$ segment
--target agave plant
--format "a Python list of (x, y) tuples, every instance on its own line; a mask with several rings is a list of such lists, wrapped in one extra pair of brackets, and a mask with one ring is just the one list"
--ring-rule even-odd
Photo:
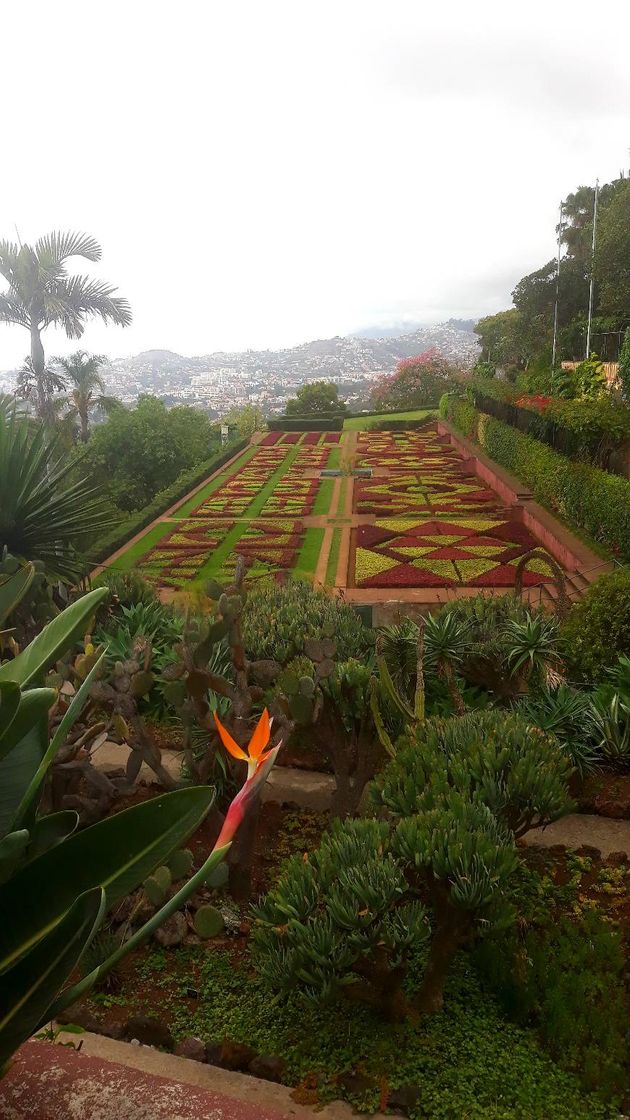
[(560, 669), (561, 661), (558, 650), (558, 624), (554, 618), (541, 614), (533, 615), (528, 613), (523, 621), (511, 619), (505, 623), (504, 637), (508, 645), (507, 662), (512, 674), (527, 680), (539, 673), (549, 674)]
[(589, 695), (563, 683), (554, 689), (545, 687), (536, 694), (524, 697), (516, 708), (527, 720), (544, 731), (554, 736), (580, 776), (584, 777), (595, 769), (601, 760), (601, 755), (593, 742), (592, 703)]
[(79, 546), (85, 538), (101, 530), (106, 522), (106, 503), (97, 490), (88, 486), (86, 479), (70, 482), (69, 477), (73, 464), (62, 460), (58, 438), (50, 436), (43, 427), (36, 428), (27, 417), (13, 413), (0, 413), (0, 553), (4, 547), (12, 554), (27, 561), (41, 561), (50, 577), (74, 583), (85, 573), (86, 563)]
[(447, 611), (427, 617), (425, 628), (425, 658), (428, 666), (434, 665), (445, 681), (457, 715), (463, 715), (466, 709), (462, 694), (458, 686), (456, 676), (456, 667), (461, 665), (468, 648), (469, 629), (466, 623)]

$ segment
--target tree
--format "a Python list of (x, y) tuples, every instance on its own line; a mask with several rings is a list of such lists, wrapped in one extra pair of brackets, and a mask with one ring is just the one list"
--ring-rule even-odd
[(600, 313), (619, 316), (627, 322), (630, 317), (630, 181), (626, 180), (618, 190), (602, 217), (599, 228), (599, 236), (595, 262), (595, 278), (600, 287), (600, 295), (598, 309)]
[(70, 339), (79, 339), (84, 332), (86, 319), (95, 317), (124, 327), (131, 323), (131, 309), (126, 299), (113, 295), (116, 289), (108, 284), (79, 274), (69, 275), (66, 267), (68, 259), (80, 257), (92, 262), (100, 261), (102, 249), (95, 239), (84, 234), (54, 232), (39, 239), (33, 246), (0, 241), (0, 274), (9, 284), (8, 290), (0, 294), (0, 321), (20, 325), (29, 331), (31, 340), (30, 355), (32, 374), (38, 393), (44, 395), (47, 376), (41, 333), (52, 324), (61, 327)]
[(229, 426), (237, 429), (240, 439), (250, 438), (256, 432), (265, 430), (266, 422), (262, 410), (256, 405), (249, 403), (242, 406), (234, 406), (223, 418), (223, 422)]
[(98, 408), (108, 409), (116, 400), (104, 394), (105, 383), (99, 371), (106, 360), (105, 355), (89, 355), (86, 351), (78, 350), (67, 358), (62, 357), (55, 359), (63, 371), (62, 379), (65, 385), (70, 387), (70, 397), (71, 405), (69, 416), (78, 418), (80, 426), (80, 438), (83, 443), (88, 442), (90, 413)]
[(397, 365), (394, 373), (385, 375), (378, 381), (372, 391), (371, 400), (373, 407), (393, 411), (436, 406), (442, 394), (459, 387), (457, 367), (445, 359), (436, 348), (432, 348), (417, 356), (401, 360)]
[(168, 410), (161, 400), (145, 394), (139, 398), (135, 409), (118, 408), (93, 432), (85, 451), (85, 464), (95, 482), (107, 489), (115, 505), (126, 512), (139, 509), (148, 504), (157, 492), (169, 486), (182, 471), (208, 459), (219, 445), (219, 431), (203, 412), (188, 406), (181, 406)]
[(346, 411), (346, 403), (339, 399), (339, 392), (338, 387), (335, 383), (321, 380), (302, 386), (298, 391), (295, 398), (288, 400), (285, 411), (286, 417), (333, 415), (343, 415)]
[(63, 455), (59, 436), (52, 436), (44, 426), (35, 429), (29, 417), (12, 412), (0, 415), (0, 556), (4, 548), (14, 556), (30, 561), (39, 561), (51, 577), (74, 583), (86, 573), (86, 563), (80, 548), (85, 538), (103, 529), (106, 507), (98, 489), (91, 487), (83, 475), (71, 482), (68, 477), (74, 463)]
[(59, 415), (60, 400), (65, 404), (65, 398), (60, 398), (56, 395), (62, 392), (66, 387), (64, 379), (53, 367), (45, 366), (38, 374), (35, 370), (31, 358), (27, 357), (18, 374), (16, 392), (17, 396), (24, 400), (29, 401), (33, 406), (36, 417), (44, 423), (53, 426)]
[(521, 312), (513, 308), (479, 320), (475, 327), (475, 332), (480, 338), (483, 360), (494, 364), (505, 370), (513, 368), (524, 369), (528, 359), (528, 348), (525, 344)]

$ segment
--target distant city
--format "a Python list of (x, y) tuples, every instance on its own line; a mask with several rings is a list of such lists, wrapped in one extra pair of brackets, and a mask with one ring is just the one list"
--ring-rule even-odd
[[(220, 417), (236, 406), (253, 403), (269, 416), (283, 412), (287, 401), (305, 383), (320, 380), (334, 381), (352, 411), (368, 407), (372, 385), (382, 374), (392, 372), (399, 359), (413, 356), (435, 346), (445, 357), (464, 368), (472, 367), (479, 353), (479, 341), (473, 330), (475, 320), (452, 319), (442, 324), (415, 328), (395, 336), (383, 329), (380, 337), (371, 337), (366, 329), (355, 335), (308, 342), (292, 348), (271, 351), (217, 352), (203, 356), (186, 357), (168, 350), (149, 350), (132, 357), (116, 359), (102, 369), (108, 392), (131, 406), (142, 393), (151, 393), (163, 399), (167, 405), (188, 404)], [(16, 370), (0, 372), (0, 391), (12, 392), (15, 386)]]

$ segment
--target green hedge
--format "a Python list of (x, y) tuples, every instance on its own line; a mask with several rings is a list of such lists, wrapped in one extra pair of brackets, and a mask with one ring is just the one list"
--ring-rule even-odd
[(319, 416), (283, 418), (285, 417), (270, 418), (267, 423), (269, 431), (342, 431), (343, 423), (346, 418), (346, 414), (334, 415), (323, 414)]
[(89, 548), (89, 555), (93, 564), (100, 563), (123, 545), (179, 500), (184, 498), (192, 489), (217, 470), (248, 445), (248, 438), (230, 444), (208, 460), (180, 473), (171, 486), (157, 493), (149, 504), (141, 510), (128, 517)]
[(630, 437), (630, 409), (611, 398), (568, 400), (554, 398), (541, 410), (516, 403), (520, 396), (508, 383), (478, 378), (471, 382), (467, 395), (478, 409), (550, 446), (561, 454), (580, 461), (588, 461), (607, 470), (615, 470), (615, 453)]
[(536, 499), (597, 542), (612, 554), (626, 561), (630, 561), (630, 482), (591, 465), (572, 461), (535, 439), (486, 414), (479, 412), (467, 401), (449, 396), (441, 405), (441, 414), (452, 422), (465, 435), (479, 442), (489, 457), (529, 485)]

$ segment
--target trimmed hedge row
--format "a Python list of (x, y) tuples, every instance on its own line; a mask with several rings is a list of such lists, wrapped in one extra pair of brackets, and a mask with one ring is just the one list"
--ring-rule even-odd
[(449, 396), (441, 400), (440, 413), (468, 437), (477, 441), (489, 457), (529, 485), (536, 499), (624, 561), (630, 561), (630, 482), (588, 464), (572, 461), (532, 437), (517, 430), (487, 414), (478, 411), (467, 401)]
[(188, 492), (210, 475), (215, 472), (248, 445), (249, 439), (242, 439), (227, 446), (210, 459), (180, 473), (171, 486), (157, 493), (149, 504), (141, 510), (131, 515), (89, 548), (89, 555), (92, 563), (96, 565), (108, 557), (178, 501), (186, 496)]
[(630, 437), (630, 410), (607, 398), (595, 400), (574, 400), (552, 399), (542, 411), (516, 403), (514, 390), (504, 383), (486, 379), (471, 382), (469, 395), (476, 408), (552, 447), (561, 454), (580, 461), (587, 460), (605, 470), (615, 470), (614, 454)]
[(346, 418), (346, 414), (336, 415), (335, 416), (323, 414), (321, 416), (282, 418), (284, 417), (271, 418), (267, 421), (268, 431), (342, 431), (343, 423)]

